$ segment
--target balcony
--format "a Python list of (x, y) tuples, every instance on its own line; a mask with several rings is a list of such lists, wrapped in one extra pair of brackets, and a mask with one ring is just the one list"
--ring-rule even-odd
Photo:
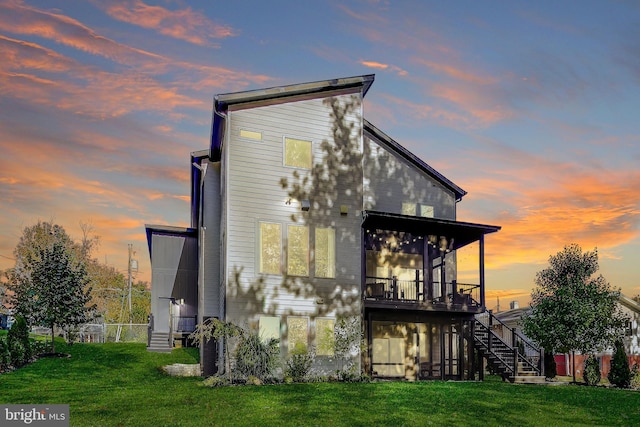
[(367, 276), (365, 284), (364, 295), (365, 308), (385, 308), (415, 310), (457, 311), (476, 313), (482, 311), (481, 296), (481, 286), (476, 284), (459, 283), (455, 281), (447, 282), (432, 281), (429, 285), (421, 277), (420, 270), (416, 270), (416, 278), (411, 280), (395, 278)]

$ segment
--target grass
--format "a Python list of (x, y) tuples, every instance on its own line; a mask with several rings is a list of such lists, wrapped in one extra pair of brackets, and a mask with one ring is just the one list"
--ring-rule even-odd
[(492, 379), (482, 382), (377, 382), (366, 384), (325, 383), (207, 388), (202, 386), (200, 379), (167, 377), (159, 368), (170, 363), (196, 363), (198, 354), (191, 349), (176, 349), (170, 354), (148, 353), (143, 344), (79, 344), (68, 346), (56, 343), (57, 350), (72, 354), (71, 359), (47, 358), (14, 372), (0, 375), (0, 403), (69, 403), (71, 426), (296, 426), (445, 425), (449, 426), (540, 425), (566, 426), (587, 425), (640, 425), (640, 392), (635, 391), (568, 385), (557, 386), (515, 385)]

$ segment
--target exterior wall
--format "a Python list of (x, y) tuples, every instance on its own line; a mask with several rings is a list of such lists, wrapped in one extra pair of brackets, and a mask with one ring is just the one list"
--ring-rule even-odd
[(184, 305), (180, 306), (180, 316), (195, 316), (197, 312), (197, 243), (195, 238), (180, 236), (172, 236), (154, 233), (152, 237), (152, 288), (151, 311), (154, 317), (154, 331), (169, 332), (170, 298), (184, 299)]
[[(438, 182), (403, 159), (393, 154), (382, 144), (365, 135), (364, 140), (364, 149), (366, 154), (364, 158), (364, 203), (365, 209), (399, 214), (403, 213), (402, 209), (403, 203), (414, 203), (418, 205), (427, 205), (434, 207), (434, 217), (451, 220), (456, 220), (455, 204), (455, 196), (453, 192), (442, 187)], [(417, 216), (421, 215), (418, 209)]]
[[(224, 170), (226, 210), (223, 215), (226, 253), (224, 266), (226, 281), (226, 320), (243, 326), (257, 327), (260, 315), (279, 316), (283, 352), (287, 347), (287, 316), (301, 316), (309, 318), (309, 344), (314, 345), (314, 326), (316, 317), (336, 318), (360, 314), (361, 258), (360, 212), (362, 207), (362, 116), (361, 93), (339, 95), (329, 101), (314, 99), (229, 112), (225, 139)], [(259, 274), (259, 222), (279, 223), (282, 228), (282, 275)], [(286, 274), (288, 225), (305, 225), (309, 227), (309, 277), (293, 277)], [(335, 229), (336, 245), (336, 278), (332, 279), (314, 277), (313, 247), (315, 227), (331, 227)], [(311, 171), (284, 166), (284, 136), (312, 141), (313, 166)], [(334, 138), (333, 127), (336, 123), (353, 127), (346, 138)], [(261, 142), (240, 137), (240, 129), (262, 133)], [(347, 105), (345, 118), (336, 122), (332, 117), (332, 106), (341, 111)], [(299, 201), (310, 200), (310, 211), (302, 212)], [(347, 215), (341, 215), (341, 205), (347, 206)], [(293, 188), (296, 183), (301, 184), (298, 189)]]
[(211, 317), (221, 317), (223, 305), (221, 303), (221, 258), (222, 254), (221, 223), (222, 202), (221, 197), (221, 166), (219, 162), (205, 162), (207, 169), (202, 190), (204, 195), (202, 208), (203, 226), (200, 230), (200, 242), (203, 260), (201, 268), (203, 277), (200, 281), (200, 315), (204, 318)]

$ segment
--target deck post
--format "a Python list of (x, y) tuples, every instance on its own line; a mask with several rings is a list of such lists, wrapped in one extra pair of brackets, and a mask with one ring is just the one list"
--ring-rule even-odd
[(392, 279), (392, 289), (393, 297), (392, 297), (394, 301), (398, 300), (398, 285), (397, 276), (393, 276)]
[(480, 302), (481, 308), (486, 307), (485, 302), (485, 279), (484, 256), (484, 235), (481, 235), (479, 241), (479, 269), (480, 291)]

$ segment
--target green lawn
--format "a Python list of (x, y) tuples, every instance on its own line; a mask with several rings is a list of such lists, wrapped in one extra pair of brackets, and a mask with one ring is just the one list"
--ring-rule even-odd
[(147, 353), (143, 344), (77, 344), (70, 347), (56, 343), (57, 350), (73, 354), (69, 359), (43, 359), (16, 372), (0, 375), (0, 403), (70, 403), (71, 426), (201, 426), (212, 425), (233, 426), (252, 425), (269, 426), (367, 426), (378, 425), (401, 426), (445, 425), (449, 426), (600, 425), (640, 425), (640, 392), (635, 391), (565, 385), (561, 386), (517, 385), (491, 380), (482, 383), (462, 382), (377, 382), (366, 384), (325, 383), (211, 388), (202, 387), (200, 379), (167, 377), (159, 370), (160, 366), (172, 363), (192, 363), (197, 359), (193, 351), (178, 348), (171, 354)]

